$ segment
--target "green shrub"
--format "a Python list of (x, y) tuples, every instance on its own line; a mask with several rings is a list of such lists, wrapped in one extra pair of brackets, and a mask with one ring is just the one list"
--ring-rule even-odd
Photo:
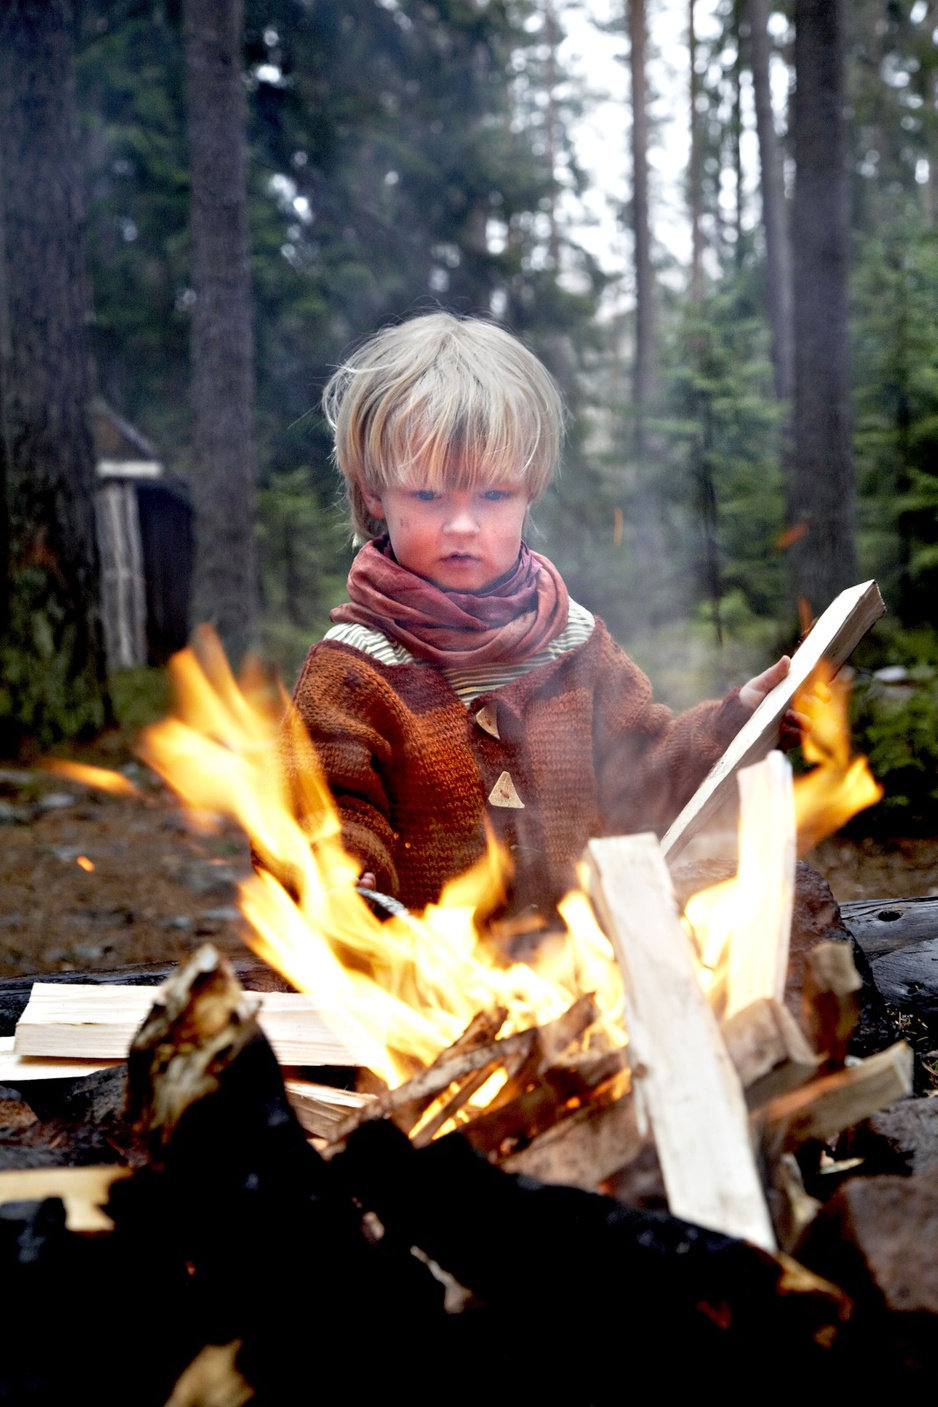
[(854, 687), (854, 746), (867, 754), (872, 772), (886, 790), (881, 804), (868, 814), (871, 827), (906, 831), (933, 830), (938, 820), (938, 667), (924, 662), (906, 667), (904, 677), (892, 680), (880, 678), (882, 671), (861, 678)]

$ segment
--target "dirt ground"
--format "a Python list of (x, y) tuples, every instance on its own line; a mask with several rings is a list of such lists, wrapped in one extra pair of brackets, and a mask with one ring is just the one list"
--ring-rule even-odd
[[(171, 793), (143, 766), (131, 761), (123, 767), (140, 788), (139, 798), (118, 798), (35, 771), (0, 767), (0, 976), (116, 967), (131, 963), (179, 961), (206, 939), (234, 955), (242, 951), (244, 923), (237, 910), (237, 881), (250, 872), (248, 845), (239, 830), (227, 825), (211, 836), (192, 829)], [(838, 901), (938, 894), (938, 839), (852, 840), (834, 836), (805, 858), (826, 876)]]

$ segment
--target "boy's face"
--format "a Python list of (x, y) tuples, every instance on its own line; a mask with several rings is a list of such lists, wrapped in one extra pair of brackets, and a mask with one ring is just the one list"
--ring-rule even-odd
[(512, 569), (519, 555), (524, 520), (531, 501), (522, 487), (506, 483), (469, 490), (435, 490), (400, 486), (382, 490), (380, 494), (364, 494), (371, 515), (384, 520), (398, 563), (444, 589), (474, 592), (483, 590)]

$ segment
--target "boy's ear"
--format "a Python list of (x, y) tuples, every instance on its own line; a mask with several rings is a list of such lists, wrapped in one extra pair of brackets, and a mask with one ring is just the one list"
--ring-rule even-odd
[(369, 513), (374, 518), (380, 520), (384, 520), (383, 506), (381, 496), (362, 486), (361, 491), (362, 497)]

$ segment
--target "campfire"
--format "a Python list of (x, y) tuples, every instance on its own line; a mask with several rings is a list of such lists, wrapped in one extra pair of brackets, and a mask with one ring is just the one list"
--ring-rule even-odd
[[(662, 1347), (666, 1317), (707, 1366), (756, 1360), (784, 1340), (794, 1361), (816, 1375), (835, 1362), (851, 1311), (847, 1296), (789, 1259), (818, 1207), (802, 1184), (798, 1148), (825, 1140), (911, 1090), (912, 1053), (902, 1041), (861, 1061), (846, 1062), (860, 983), (847, 946), (826, 942), (808, 955), (800, 1022), (785, 1004), (796, 855), (879, 795), (862, 759), (850, 758), (843, 689), (818, 712), (818, 670), (828, 681), (853, 645), (840, 602), (835, 631), (821, 624), (800, 678), (800, 707), (816, 714), (806, 758), (813, 768), (796, 782), (779, 752), (730, 770), (739, 787), (739, 851), (736, 878), (694, 896), (680, 916), (664, 852), (678, 853), (685, 835), (613, 837), (590, 842), (577, 888), (558, 906), (564, 929), (540, 934), (517, 961), (503, 929), (488, 922), (503, 897), (508, 863), (495, 847), (419, 915), (356, 888), (357, 866), (343, 849), (335, 810), (305, 735), (304, 797), (287, 796), (276, 761), (278, 735), (291, 717), (259, 672), (236, 681), (211, 634), (173, 661), (178, 714), (146, 732), (141, 755), (179, 794), (197, 825), (232, 816), (246, 830), (260, 864), (239, 895), (255, 953), (284, 976), (295, 991), (257, 998), (243, 992), (213, 950), (205, 949), (152, 1000), (146, 989), (101, 989), (90, 1020), (87, 990), (36, 987), (16, 1034), (17, 1059), (120, 1060), (133, 1034), (127, 1070), (135, 1174), (110, 1185), (111, 1241), (142, 1245), (168, 1279), (190, 1266), (178, 1287), (204, 1334), (174, 1340), (173, 1373), (196, 1360), (170, 1402), (285, 1401), (295, 1395), (295, 1353), (282, 1360), (282, 1337), (307, 1330), (294, 1304), (275, 1325), (269, 1299), (286, 1297), (286, 1275), (305, 1274), (312, 1329), (352, 1352), (349, 1320), (382, 1355), (420, 1340), (426, 1381), (452, 1375), (453, 1355), (495, 1332), (494, 1364), (513, 1358), (511, 1322), (532, 1332), (562, 1303), (581, 1351), (594, 1325), (611, 1330), (618, 1314)], [(606, 1400), (619, 1372), (548, 1357), (530, 1369), (530, 1382), (580, 1401)], [(755, 751), (788, 701), (769, 696), (740, 748)], [(331, 1084), (306, 1078), (309, 1066), (349, 1072)], [(61, 1031), (71, 1027), (86, 1044), (63, 1049)], [(524, 1173), (555, 1190), (510, 1180), (503, 1173)], [(710, 791), (686, 825), (711, 813)], [(167, 1245), (154, 1244), (153, 1226), (166, 1228)], [(589, 1306), (570, 1305), (590, 1284)]]

